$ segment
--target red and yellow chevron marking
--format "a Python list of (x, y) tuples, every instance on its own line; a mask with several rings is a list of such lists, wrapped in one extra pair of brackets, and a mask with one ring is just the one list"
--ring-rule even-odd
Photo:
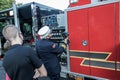
[(92, 67), (105, 69), (114, 70), (120, 71), (120, 62), (116, 61), (118, 62), (114, 61), (112, 61), (108, 60), (108, 59), (112, 53), (110, 52), (102, 52), (88, 51), (84, 51), (70, 50), (70, 57), (73, 58), (83, 58), (83, 60), (80, 64), (80, 66), (88, 66)]

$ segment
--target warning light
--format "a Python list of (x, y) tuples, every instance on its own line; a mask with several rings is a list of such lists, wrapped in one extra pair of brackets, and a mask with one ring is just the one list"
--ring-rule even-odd
[(76, 77), (76, 80), (83, 80), (82, 77)]

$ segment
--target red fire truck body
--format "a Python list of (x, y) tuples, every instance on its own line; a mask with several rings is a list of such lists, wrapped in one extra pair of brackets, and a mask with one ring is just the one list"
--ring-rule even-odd
[[(70, 40), (68, 56), (70, 58), (68, 59), (69, 65), (69, 70), (71, 73), (80, 74), (84, 77), (86, 74), (86, 76), (90, 76), (96, 79), (101, 79), (120, 80), (120, 0), (115, 0), (111, 1), (109, 0), (103, 1), (103, 0), (96, 2), (95, 3), (90, 0), (73, 0), (77, 2), (75, 2), (71, 3), (69, 7), (65, 11), (67, 17), (66, 18), (67, 22), (66, 27), (67, 25), (67, 31), (69, 32), (69, 36)], [(86, 80), (85, 77), (84, 80)]]

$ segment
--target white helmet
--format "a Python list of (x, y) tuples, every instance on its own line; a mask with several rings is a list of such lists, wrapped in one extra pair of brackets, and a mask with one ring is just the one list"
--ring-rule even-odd
[(38, 32), (39, 36), (40, 34), (41, 39), (43, 39), (47, 37), (51, 32), (50, 28), (47, 26), (43, 26)]

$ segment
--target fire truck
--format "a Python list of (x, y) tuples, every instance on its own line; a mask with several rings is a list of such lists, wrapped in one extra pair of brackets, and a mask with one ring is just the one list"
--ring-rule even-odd
[(65, 8), (66, 31), (68, 31), (70, 40), (70, 43), (67, 52), (67, 67), (62, 67), (63, 70), (61, 71), (64, 73), (68, 73), (68, 79), (73, 80), (120, 80), (120, 0), (70, 0), (70, 4), (68, 8), (66, 10)]
[[(70, 41), (69, 45), (67, 45), (67, 48), (66, 53), (61, 54), (58, 58), (59, 58), (61, 66), (61, 77), (65, 77), (68, 80), (120, 80), (120, 28), (120, 0), (69, 0), (70, 4), (68, 8), (63, 12), (60, 10), (36, 3), (32, 3), (19, 6), (20, 7), (15, 7), (14, 3), (12, 8), (6, 10), (0, 11), (0, 22), (7, 24), (14, 24), (19, 27), (25, 37), (25, 41), (26, 43), (30, 43), (31, 38), (33, 38), (35, 43), (36, 39), (36, 33), (39, 28), (44, 25), (48, 25), (52, 30), (52, 36), (53, 34), (52, 40), (60, 44), (65, 39), (62, 35), (63, 32), (68, 32)], [(12, 10), (16, 15), (9, 16), (9, 12), (10, 14)], [(2, 38), (1, 36), (1, 40), (2, 42)]]
[(61, 32), (65, 30), (65, 23), (66, 22), (62, 21), (64, 17), (63, 12), (64, 14), (64, 11), (47, 6), (39, 3), (34, 2), (30, 2), (32, 3), (29, 3), (18, 6), (14, 3), (11, 5), (13, 5), (12, 8), (7, 9), (0, 11), (0, 52), (1, 50), (0, 54), (0, 58), (2, 54), (3, 56), (4, 50), (3, 46), (6, 40), (4, 38), (2, 34), (2, 31), (3, 27), (4, 27), (9, 24), (13, 24), (20, 29), (24, 37), (24, 45), (30, 46), (34, 48), (35, 44), (38, 39), (37, 35), (37, 31), (43, 26), (46, 25), (50, 27), (53, 31), (53, 36), (52, 40), (55, 41), (55, 40), (60, 41), (64, 38), (60, 37), (62, 38), (55, 38), (55, 37), (60, 35), (56, 34), (56, 31), (58, 34), (60, 28), (61, 30)]

